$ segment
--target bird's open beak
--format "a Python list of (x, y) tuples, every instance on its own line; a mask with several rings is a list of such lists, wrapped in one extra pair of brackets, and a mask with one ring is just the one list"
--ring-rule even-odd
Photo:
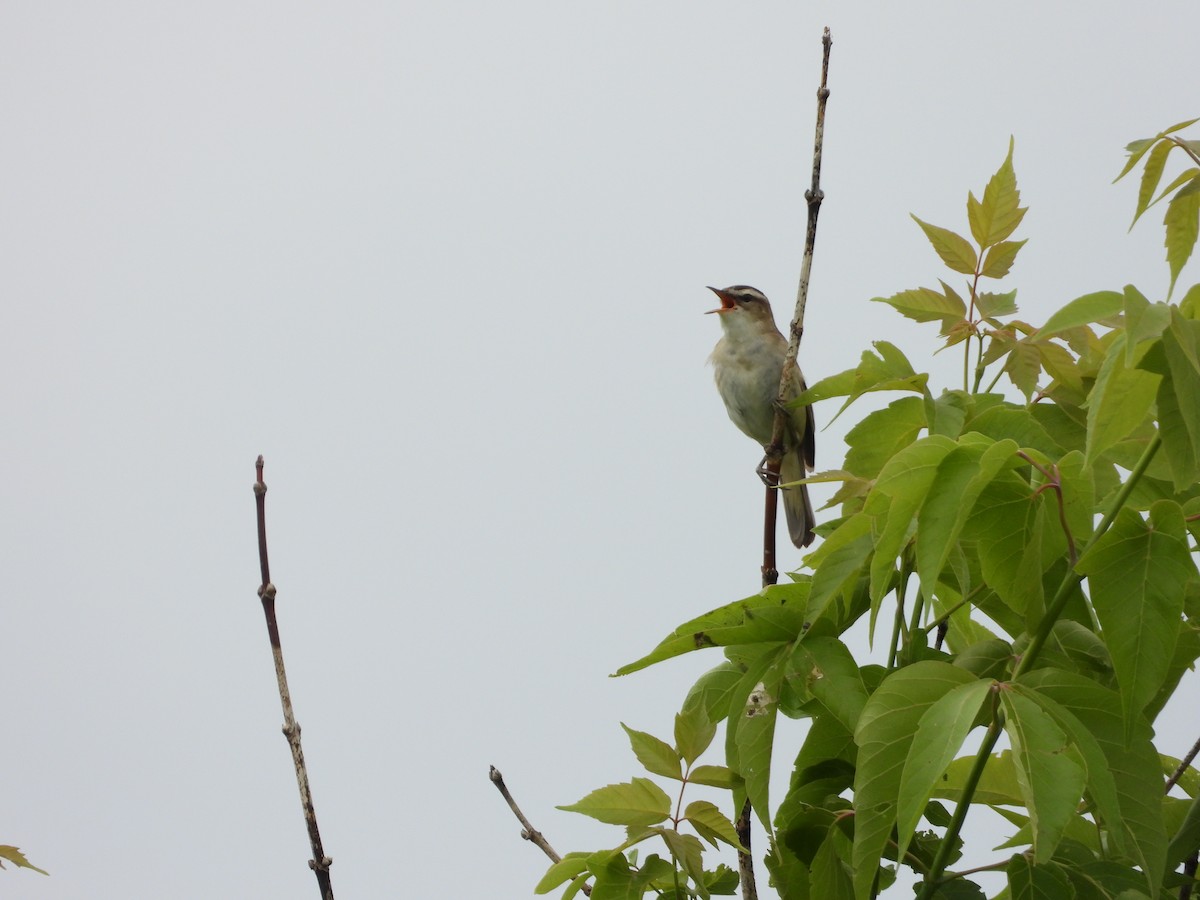
[(736, 305), (727, 293), (719, 289), (709, 286), (708, 289), (714, 292), (720, 300), (722, 305), (718, 308), (706, 311), (705, 314), (718, 313), (724, 313), (735, 309)]

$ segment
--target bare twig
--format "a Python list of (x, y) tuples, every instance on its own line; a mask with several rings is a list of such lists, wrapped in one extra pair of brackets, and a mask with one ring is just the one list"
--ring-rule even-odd
[(276, 588), (270, 580), (265, 519), (265, 497), (267, 488), (263, 480), (264, 458), (260, 455), (256, 462), (256, 479), (254, 490), (256, 500), (258, 541), (262, 584), (258, 591), (262, 603), (273, 655), (284, 719), (283, 731), (292, 753), (306, 825), (308, 830), (313, 857), (308, 863), (316, 876), (322, 900), (334, 900), (329, 870), (333, 860), (324, 854), (313, 803), (300, 738), (300, 726), (295, 720), (287, 681), (275, 611)]
[(1200, 740), (1197, 741), (1190, 750), (1180, 762), (1178, 766), (1172, 774), (1166, 781), (1165, 792), (1169, 792), (1173, 786), (1177, 783), (1196, 757), (1200, 752)]
[[(761, 571), (763, 587), (778, 583), (776, 562), (776, 531), (779, 473), (784, 449), (783, 440), (790, 412), (785, 409), (801, 339), (816, 236), (817, 221), (823, 193), (820, 187), (820, 173), (823, 148), (825, 108), (830, 92), (827, 86), (830, 53), (832, 42), (830, 30), (826, 26), (822, 38), (823, 51), (821, 81), (817, 93), (817, 114), (814, 143), (812, 185), (805, 195), (808, 207), (808, 222), (795, 310), (789, 333), (789, 344), (781, 374), (771, 441), (766, 449), (765, 470), (767, 483), (764, 514), (764, 543)], [(757, 896), (751, 849), (751, 805), (747, 799), (736, 823), (738, 837), (745, 850), (739, 850), (738, 854), (743, 900), (756, 900)]]
[[(1194, 853), (1184, 862), (1183, 874), (1189, 879), (1195, 879), (1200, 858), (1200, 853)], [(1192, 881), (1190, 880), (1180, 886), (1179, 900), (1190, 900), (1192, 893)]]
[[(497, 788), (522, 826), (521, 837), (539, 847), (551, 861), (555, 863), (560, 862), (562, 858), (544, 837), (541, 832), (534, 828), (532, 824), (523, 813), (508, 790), (501, 773), (495, 766), (490, 766), (489, 778)], [(586, 895), (591, 895), (591, 886), (586, 884), (581, 887)]]
[[(820, 174), (823, 151), (824, 122), (826, 105), (830, 92), (827, 85), (830, 53), (832, 42), (830, 30), (825, 27), (822, 38), (823, 50), (821, 82), (817, 92), (817, 112), (814, 143), (811, 188), (804, 193), (808, 208), (808, 221), (795, 309), (789, 332), (789, 344), (781, 374), (771, 441), (767, 448), (767, 472), (777, 477), (784, 448), (783, 443), (789, 412), (784, 405), (791, 399), (789, 389), (793, 382), (793, 374), (804, 329), (804, 321), (817, 229), (818, 215), (824, 195), (820, 185)], [(763, 576), (765, 584), (768, 572), (774, 570), (774, 540), (764, 548)]]
[(746, 850), (738, 850), (739, 873), (743, 900), (756, 900), (757, 896), (756, 883), (751, 851), (751, 831), (752, 807), (748, 798), (744, 803), (735, 825), (735, 829), (740, 843)]

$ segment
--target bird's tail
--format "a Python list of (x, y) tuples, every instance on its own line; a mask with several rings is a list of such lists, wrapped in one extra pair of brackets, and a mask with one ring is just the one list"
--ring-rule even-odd
[[(799, 548), (807, 547), (813, 542), (815, 519), (807, 485), (802, 485), (794, 487), (782, 489), (782, 499), (791, 539), (795, 546)], [(805, 478), (807, 474), (800, 453), (794, 451), (784, 455), (781, 462), (780, 479), (783, 484)]]

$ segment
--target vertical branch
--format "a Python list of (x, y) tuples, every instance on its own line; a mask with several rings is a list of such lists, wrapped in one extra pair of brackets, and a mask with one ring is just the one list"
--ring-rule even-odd
[(267, 488), (263, 479), (264, 460), (260, 454), (256, 462), (256, 479), (254, 490), (256, 500), (258, 543), (262, 581), (258, 594), (262, 602), (276, 673), (284, 719), (283, 732), (291, 750), (295, 767), (301, 801), (313, 855), (308, 864), (316, 876), (322, 900), (334, 900), (329, 871), (332, 860), (324, 855), (300, 739), (300, 727), (295, 720), (288, 686), (275, 610), (276, 588), (270, 580), (265, 521), (265, 497)]
[[(830, 53), (832, 41), (830, 30), (826, 26), (822, 38), (823, 49), (821, 81), (817, 93), (817, 107), (811, 188), (804, 193), (808, 208), (808, 222), (795, 310), (789, 331), (789, 344), (781, 374), (771, 441), (767, 447), (765, 468), (767, 483), (764, 517), (764, 540), (762, 578), (764, 587), (777, 582), (776, 553), (776, 530), (779, 474), (783, 450), (783, 441), (789, 413), (783, 405), (790, 397), (789, 387), (792, 383), (801, 339), (816, 236), (818, 214), (823, 197), (820, 181), (826, 103), (830, 92), (827, 86)], [(735, 824), (739, 839), (746, 850), (738, 853), (743, 900), (756, 900), (757, 895), (750, 844), (751, 805), (747, 799)]]
[[(826, 26), (822, 39), (823, 49), (821, 82), (817, 92), (817, 113), (815, 130), (811, 187), (804, 193), (808, 210), (807, 228), (795, 309), (789, 331), (789, 343), (782, 370), (776, 401), (776, 410), (771, 441), (766, 449), (768, 474), (777, 476), (784, 448), (783, 441), (789, 415), (785, 405), (791, 398), (789, 388), (793, 383), (793, 374), (804, 329), (804, 320), (814, 252), (819, 211), (824, 196), (820, 183), (826, 103), (831, 92), (827, 86), (830, 54), (832, 41), (830, 30)], [(774, 542), (764, 548), (764, 584), (767, 571), (774, 568)]]
[(735, 824), (735, 830), (740, 842), (746, 850), (738, 850), (739, 875), (742, 892), (743, 900), (757, 900), (756, 883), (752, 856), (750, 850), (752, 811), (752, 805), (747, 797)]
[[(815, 129), (811, 188), (804, 194), (809, 209), (805, 244), (794, 316), (792, 320), (788, 354), (785, 360), (784, 375), (788, 376), (790, 367), (794, 367), (801, 339), (812, 265), (820, 206), (824, 196), (820, 183), (826, 105), (830, 92), (827, 86), (830, 54), (832, 41), (830, 30), (826, 27), (822, 36), (823, 50), (822, 73), (821, 82), (817, 92), (817, 112)], [(777, 433), (782, 423), (777, 415), (776, 427)], [(781, 388), (787, 384), (788, 380), (781, 380)]]
[(768, 460), (765, 470), (767, 482), (764, 505), (764, 542), (763, 549), (762, 582), (763, 587), (776, 584), (778, 580), (778, 571), (776, 565), (776, 539), (778, 492), (776, 488), (779, 482), (780, 457), (775, 457)]

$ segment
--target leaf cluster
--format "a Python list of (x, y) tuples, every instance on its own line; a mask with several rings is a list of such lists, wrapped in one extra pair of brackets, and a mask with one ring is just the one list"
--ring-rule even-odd
[[(820, 543), (790, 584), (776, 585), (685, 622), (620, 675), (699, 649), (720, 648), (724, 658), (692, 687), (677, 718), (673, 744), (627, 728), (634, 753), (646, 771), (679, 786), (677, 801), (648, 777), (600, 789), (567, 808), (626, 828), (626, 839), (612, 850), (568, 855), (537, 886), (542, 893), (566, 884), (565, 898), (591, 883), (594, 897), (706, 897), (731, 890), (737, 873), (704, 865), (705, 846), (742, 847), (730, 818), (709, 801), (682, 802), (689, 783), (728, 790), (731, 811), (748, 803), (769, 838), (765, 861), (772, 885), (783, 900), (871, 898), (901, 878), (914, 878), (919, 898), (984, 897), (968, 872), (951, 870), (966, 853), (960, 831), (971, 809), (990, 807), (1013, 827), (1002, 856), (981, 866), (1007, 875), (1003, 897), (1158, 898), (1190, 880), (1176, 870), (1200, 845), (1200, 774), (1188, 769), (1172, 797), (1163, 776), (1176, 767), (1154, 745), (1152, 723), (1200, 653), (1200, 576), (1193, 556), (1200, 529), (1200, 284), (1176, 302), (1150, 300), (1133, 285), (1081, 294), (1038, 325), (1017, 319), (1016, 291), (988, 292), (983, 285), (1007, 277), (1025, 241), (1012, 239), (1025, 216), (1010, 151), (979, 196), (967, 194), (968, 236), (916, 219), (940, 259), (964, 284), (907, 290), (879, 300), (914, 321), (937, 324), (941, 348), (963, 346), (963, 382), (938, 393), (897, 346), (878, 341), (854, 368), (816, 382), (796, 404), (844, 397), (840, 413), (868, 392), (900, 394), (851, 429), (843, 467), (809, 479), (839, 484)], [(1131, 148), (1124, 175), (1145, 160), (1136, 216), (1169, 195), (1166, 229), (1172, 288), (1197, 239), (1198, 167), (1156, 193), (1166, 158), (1175, 146), (1196, 160), (1197, 144), (1175, 137), (1183, 123)], [(769, 795), (771, 764), (781, 752), (795, 753), (789, 789), (781, 799)], [(864, 619), (880, 660), (859, 660), (842, 638)], [(798, 749), (776, 745), (779, 715), (809, 723)], [(724, 723), (724, 766), (694, 765)], [(638, 860), (636, 846), (659, 841), (666, 853)], [(1016, 401), (996, 389), (1003, 378), (1015, 388)]]

